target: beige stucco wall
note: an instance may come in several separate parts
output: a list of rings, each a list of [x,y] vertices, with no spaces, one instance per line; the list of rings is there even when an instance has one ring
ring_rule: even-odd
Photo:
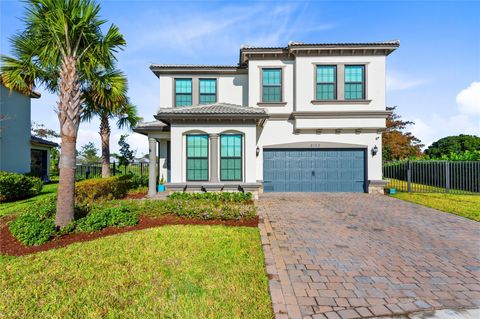
[[[186,134],[191,133],[219,134],[236,132],[244,135],[243,150],[243,182],[248,183],[256,183],[256,128],[254,124],[237,125],[201,124],[196,125],[172,125],[170,134],[171,134],[171,183],[182,183],[186,182]],[[220,165],[218,165],[218,176],[220,176]],[[216,152],[220,155],[220,149]]]
[[[193,85],[192,94],[198,95],[198,83],[197,79],[202,78],[217,78],[217,102],[222,102],[240,105],[244,106],[248,106],[248,74],[217,75],[203,74],[175,75],[165,75],[161,74],[159,78],[160,88],[160,103],[159,107],[169,108],[170,107],[174,107],[174,78],[193,78],[192,85]]]
[[[386,87],[385,72],[385,66],[386,56],[326,56],[324,57],[297,57],[295,67],[296,88],[295,101],[297,111],[348,111],[377,110],[385,110],[385,91]],[[371,100],[370,104],[366,105],[348,104],[338,104],[334,103],[330,104],[315,105],[310,102],[315,99],[315,64],[339,64],[337,63],[350,64],[366,64],[366,99]]]
[[[1,129],[0,134],[0,170],[22,173],[26,173],[30,172],[30,141],[31,137],[30,132],[31,123],[30,106],[30,97],[21,94],[15,91],[10,91],[0,84],[0,114],[7,117],[5,120],[0,122]]]

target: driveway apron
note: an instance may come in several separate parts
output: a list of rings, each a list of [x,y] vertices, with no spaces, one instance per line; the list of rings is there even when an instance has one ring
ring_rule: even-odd
[[[313,318],[344,319],[379,316],[389,316],[438,309],[476,308],[480,306],[480,249],[479,245],[480,223],[463,218],[385,196],[377,195],[346,193],[265,193],[259,199],[260,229],[273,306],[276,318]]]

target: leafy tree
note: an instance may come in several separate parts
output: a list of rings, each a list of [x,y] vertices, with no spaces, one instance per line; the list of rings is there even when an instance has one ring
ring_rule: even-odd
[[[451,154],[461,154],[467,151],[480,151],[480,137],[473,135],[467,135],[461,134],[457,136],[450,136],[442,138],[435,142],[425,150],[425,154],[433,158],[440,158],[443,156],[451,156]]]
[[[57,147],[52,147],[50,150],[50,169],[51,175],[55,175],[55,176],[59,174],[59,165],[60,153]]]
[[[67,226],[74,219],[74,203],[76,159],[75,155],[77,135],[84,102],[84,89],[88,87],[97,75],[99,70],[112,68],[115,61],[115,53],[125,45],[125,41],[117,26],[112,25],[107,29],[103,28],[106,21],[99,18],[100,6],[92,0],[26,0],[26,14],[22,19],[25,25],[24,29],[12,37],[13,57],[1,56],[3,63],[0,69],[3,84],[8,88],[29,94],[36,84],[45,86],[47,90],[58,94],[59,98],[57,112],[60,126],[61,148],[60,174],[55,224],[59,227]]]
[[[100,124],[99,133],[101,137],[101,143],[102,177],[108,177],[111,175],[110,166],[110,119],[117,118],[116,126],[119,128],[126,128],[131,129],[137,124],[140,118],[138,117],[136,107],[130,103],[127,94],[127,81],[124,74],[114,69],[110,70],[106,70],[98,76],[99,81],[95,82],[86,93],[86,106],[81,120],[90,121],[94,115],[100,117]]]
[[[51,137],[55,138],[59,138],[60,136],[55,130],[47,128],[44,124],[33,122],[31,128],[31,134],[37,137],[42,138],[47,138]]]
[[[406,127],[415,123],[411,121],[405,121],[401,119],[401,116],[395,113],[396,106],[392,107],[387,107],[387,111],[393,112],[386,118],[386,129],[382,136],[383,148],[382,152],[383,160],[387,161],[392,160],[404,159],[421,155],[421,149],[424,145],[420,143],[419,139],[413,136],[411,132],[405,132]]]
[[[81,151],[79,153],[82,157],[82,162],[85,164],[93,164],[98,163],[100,159],[98,155],[98,150],[93,143],[94,142],[89,142],[81,147]]]
[[[129,164],[133,162],[134,158],[134,151],[130,149],[130,145],[126,142],[126,137],[127,139],[128,135],[121,135],[118,145],[120,146],[119,152],[120,154],[118,158],[119,160],[119,166],[123,166],[126,168]]]

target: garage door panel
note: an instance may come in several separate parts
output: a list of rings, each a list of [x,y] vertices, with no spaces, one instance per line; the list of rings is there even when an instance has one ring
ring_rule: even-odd
[[[264,152],[264,191],[270,192],[363,192],[365,181],[365,153],[363,149],[354,149],[350,150],[340,149],[325,150],[317,149],[308,149],[300,150],[296,149],[288,150],[272,150],[266,149]]]

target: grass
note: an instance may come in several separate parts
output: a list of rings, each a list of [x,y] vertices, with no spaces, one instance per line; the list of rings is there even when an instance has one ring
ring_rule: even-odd
[[[393,197],[418,204],[433,208],[442,211],[465,217],[476,221],[480,221],[480,195],[461,195],[457,194],[423,193],[407,193],[402,192],[392,195]]]
[[[264,270],[263,255],[258,230],[254,228],[214,226],[167,226],[101,238],[94,241],[74,244],[65,248],[22,257],[0,257],[0,264],[0,313],[6,318],[147,318],[272,318],[267,278]]]
[[[48,184],[44,185],[41,192],[37,195],[26,199],[13,202],[0,203],[0,217],[13,214],[17,214],[23,212],[27,208],[36,204],[40,200],[46,196],[57,192],[58,184],[53,182],[52,184]]]

